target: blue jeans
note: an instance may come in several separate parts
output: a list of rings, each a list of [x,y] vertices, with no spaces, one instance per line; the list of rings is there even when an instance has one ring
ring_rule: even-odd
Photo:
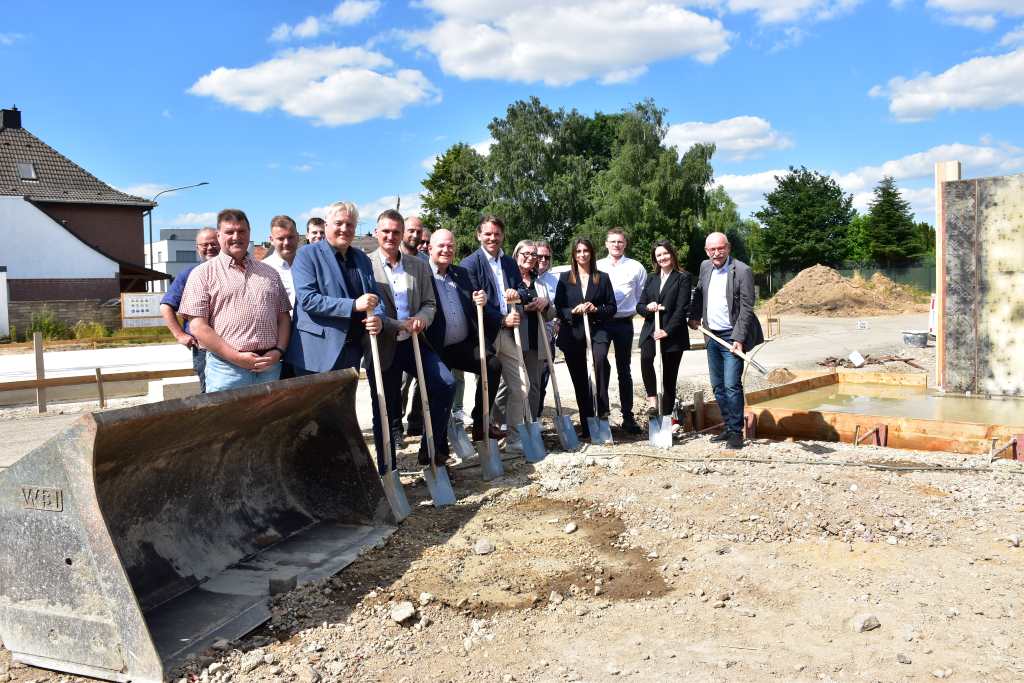
[[[279,378],[281,367],[280,361],[271,369],[259,373],[241,368],[222,359],[212,352],[207,352],[205,370],[204,369],[206,392],[208,393],[275,381]]]
[[[708,339],[707,344],[707,355],[710,378],[715,396],[721,412],[726,431],[742,435],[743,427],[744,399],[742,380],[744,361],[716,341]],[[732,342],[731,331],[715,333],[726,341]]]

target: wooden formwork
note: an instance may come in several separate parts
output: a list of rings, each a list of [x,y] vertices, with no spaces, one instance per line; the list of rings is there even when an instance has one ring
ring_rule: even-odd
[[[1003,457],[1024,457],[1024,439],[1021,425],[999,425],[858,414],[852,413],[795,409],[780,407],[758,407],[760,403],[836,384],[882,384],[892,386],[927,387],[927,375],[923,373],[898,373],[846,371],[841,370],[812,376],[772,388],[748,393],[746,397],[746,412],[754,416],[756,436],[774,439],[792,438],[821,441],[876,443],[876,440],[863,440],[874,429],[880,426],[878,442],[891,447],[907,449],[941,451],[969,454],[990,453],[995,442],[997,448],[1017,438],[1017,448],[1004,451]],[[703,424],[715,425],[721,422],[721,415],[716,402],[712,401],[703,405]]]

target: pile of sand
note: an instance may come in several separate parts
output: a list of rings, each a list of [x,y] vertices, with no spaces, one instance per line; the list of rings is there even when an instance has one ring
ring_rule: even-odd
[[[857,273],[853,278],[845,278],[834,269],[819,264],[802,271],[764,304],[764,310],[771,315],[784,312],[831,317],[890,315],[928,310],[928,304],[921,301],[921,294],[909,287],[898,284],[877,271],[867,281]]]

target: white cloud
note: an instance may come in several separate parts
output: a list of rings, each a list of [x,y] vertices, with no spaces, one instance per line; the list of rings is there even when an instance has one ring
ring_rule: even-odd
[[[168,109],[163,109],[161,113],[162,118],[171,119],[173,118],[173,116],[172,112]]]
[[[953,13],[1004,13],[1008,15],[1024,15],[1024,5],[1018,0],[927,0],[927,6]]]
[[[273,42],[283,42],[294,39],[310,39],[331,31],[338,27],[354,25],[359,23],[376,13],[380,7],[380,2],[376,0],[344,0],[335,7],[331,14],[323,16],[308,16],[300,22],[294,25],[283,23],[277,25],[273,30],[269,38]]]
[[[117,187],[118,190],[138,197],[149,198],[168,189],[171,189],[172,186],[160,183],[140,183],[135,185],[124,187]]]
[[[756,13],[760,22],[765,24],[790,23],[806,19],[815,20],[828,20],[850,11],[860,4],[861,0],[728,0],[726,6],[730,12],[737,13],[752,11]]]
[[[898,181],[903,181],[933,177],[935,163],[942,161],[960,160],[975,173],[1004,174],[1020,170],[1024,165],[1024,149],[1011,146],[972,145],[953,143],[933,147],[925,151],[909,155],[877,165],[863,166],[846,174],[836,173],[831,174],[849,192],[870,191],[885,176],[891,176]]]
[[[331,15],[332,21],[339,25],[352,25],[357,24],[368,18],[377,12],[380,7],[380,3],[376,0],[345,0],[335,7]]]
[[[898,77],[889,80],[886,86],[874,86],[868,93],[872,96],[886,96],[890,98],[889,110],[898,120],[915,121],[927,119],[944,110],[973,109],[995,109],[1003,106],[1024,104],[1024,48],[1003,55],[974,58],[956,65],[937,75],[925,73],[910,79]]]
[[[1006,33],[1000,40],[1000,46],[1007,47],[1019,44],[1024,43],[1024,24],[1020,24],[1012,30]]]
[[[680,154],[684,154],[694,143],[714,142],[719,150],[729,159],[740,160],[764,150],[790,148],[793,142],[786,136],[773,129],[769,121],[757,116],[740,116],[713,122],[687,122],[670,125],[666,137],[666,143],[677,147]]]
[[[997,21],[996,17],[990,14],[966,14],[962,15],[950,15],[944,18],[946,23],[982,31],[989,31],[996,27]]]
[[[0,46],[10,46],[25,38],[24,34],[16,33],[0,33]]]
[[[417,215],[422,209],[422,196],[417,192],[398,195],[389,195],[365,202],[355,202],[360,214],[360,233],[364,233],[371,229],[380,213],[386,209],[396,208],[396,197],[400,197],[401,201],[400,213],[406,217]],[[326,218],[326,206],[312,208],[299,214],[299,220],[306,221],[312,217]]]
[[[670,0],[656,4],[640,0],[549,0],[494,0],[424,0],[423,4],[442,16],[430,29],[405,34],[410,46],[425,48],[436,56],[444,72],[464,79],[495,79],[563,86],[594,77],[605,83],[621,82],[640,75],[651,62],[688,55],[704,63],[712,63],[727,50],[730,36],[720,21],[689,11],[680,0]]]
[[[311,164],[307,163],[296,165],[292,167],[295,171],[303,173],[312,171],[315,167]]]
[[[776,169],[745,175],[728,174],[716,177],[716,183],[723,186],[732,198],[738,205],[741,215],[745,215],[759,208],[763,202],[763,195],[776,187],[775,176],[783,177],[789,172],[785,169]]]
[[[341,48],[332,45],[286,51],[269,60],[244,68],[219,67],[197,80],[188,91],[192,94],[212,97],[223,103],[251,112],[261,112],[275,107],[295,116],[313,119],[316,124],[332,126],[352,124],[380,117],[398,118],[405,106],[438,101],[440,97],[436,88],[419,70],[401,69],[386,74],[381,71],[393,65],[391,60],[379,53],[357,47]]]
[[[165,223],[179,227],[197,227],[212,226],[216,223],[217,212],[212,211],[208,212],[187,212],[178,215]]]

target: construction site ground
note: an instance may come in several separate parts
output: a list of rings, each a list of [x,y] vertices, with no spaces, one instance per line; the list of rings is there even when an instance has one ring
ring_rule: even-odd
[[[1017,641],[1024,621],[1024,487],[1024,467],[1011,461],[833,443],[755,440],[740,451],[727,451],[704,436],[679,435],[672,451],[658,451],[613,429],[617,443],[568,454],[554,452],[537,465],[506,461],[506,476],[485,484],[475,469],[458,470],[456,506],[435,510],[415,469],[415,442],[402,450],[403,479],[415,511],[386,542],[334,577],[276,597],[272,621],[239,642],[222,643],[178,671],[173,680],[244,681],[601,681],[632,680],[763,681],[1022,680],[1024,660]],[[820,328],[784,319],[783,339],[768,344],[758,357],[770,367],[810,370],[820,358],[850,353],[906,356],[931,371],[935,349],[908,349],[897,332],[922,325],[905,319],[872,319],[865,330],[853,319],[830,319]],[[14,664],[0,649],[0,681],[76,681],[81,679]],[[0,443],[20,424],[41,419],[16,408],[0,416]],[[707,387],[706,373],[683,372],[679,381],[683,396]],[[560,366],[563,399],[571,404],[571,384]],[[913,369],[898,361],[884,365],[903,372]],[[748,372],[748,389],[765,384]],[[842,343],[823,336],[842,332]],[[612,404],[618,403],[613,374]]]

